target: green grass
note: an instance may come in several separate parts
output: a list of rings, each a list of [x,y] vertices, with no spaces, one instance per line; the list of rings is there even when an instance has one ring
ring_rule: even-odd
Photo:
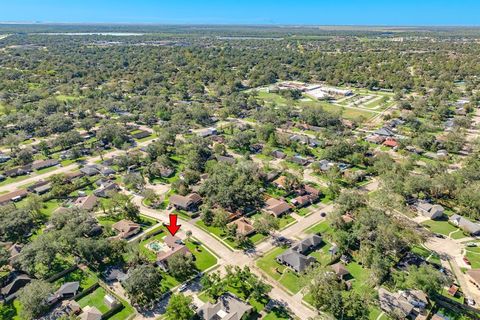
[[[305,230],[306,233],[313,234],[331,234],[333,231],[328,221],[323,221]]]
[[[96,307],[100,312],[105,313],[109,310],[108,306],[104,304],[104,298],[107,293],[106,292],[101,286],[94,291],[88,295],[78,300],[79,305],[83,308],[87,306],[94,307]]]
[[[438,265],[441,265],[441,262],[439,256],[435,253],[423,247],[419,246],[415,246],[410,250],[414,253],[424,258],[424,259],[428,259],[429,262],[434,263]]]
[[[296,273],[284,266],[278,263],[275,259],[279,254],[283,253],[287,249],[283,248],[276,248],[257,261],[257,266],[270,276],[272,278],[281,284],[292,293],[294,294],[298,292],[302,289],[301,282],[299,277]]]
[[[207,250],[200,243],[195,240],[186,241],[186,245],[195,257],[195,265],[199,271],[204,271],[214,266],[217,262],[217,258]]]
[[[456,231],[459,229],[446,221],[444,221],[426,220],[428,221],[423,222],[422,225],[434,233],[438,233],[447,236],[451,233]],[[459,233],[458,237],[462,238],[464,237],[463,232],[458,232],[454,235],[457,235]]]
[[[130,318],[136,312],[134,308],[126,301],[117,297],[116,298],[122,303],[124,307],[121,311],[108,318],[108,320],[125,320]]]
[[[467,248],[466,251],[466,256],[470,262],[471,263],[471,267],[474,269],[480,268],[480,253],[478,253],[477,251],[471,250],[473,249],[480,249],[480,248]]]
[[[292,318],[286,310],[277,308],[273,308],[270,312],[266,314],[264,318],[261,319],[265,320],[287,320],[292,319]]]
[[[81,97],[66,95],[60,94],[55,97],[58,101],[63,102],[70,102],[75,101],[80,99]]]
[[[63,277],[57,280],[54,284],[58,287],[65,283],[70,282],[78,281],[80,284],[80,291],[82,291],[94,285],[94,284],[98,282],[98,277],[93,273],[89,271],[84,271],[80,269],[77,269],[72,272],[69,273]]]
[[[363,267],[355,261],[351,261],[346,267],[346,268],[350,273],[353,278],[352,285],[352,289],[360,293],[365,293],[368,291],[374,292],[374,289],[369,279],[371,274],[371,271]]]
[[[309,208],[305,208],[305,207],[300,209],[297,211],[297,215],[298,214],[301,216],[305,216],[309,214],[310,213],[310,209]]]

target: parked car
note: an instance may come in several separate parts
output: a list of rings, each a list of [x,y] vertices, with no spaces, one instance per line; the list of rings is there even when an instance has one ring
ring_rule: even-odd
[[[463,260],[467,265],[471,265],[471,264],[468,258],[464,256],[463,259]]]
[[[183,291],[187,290],[188,286],[188,283],[183,283],[179,288],[179,292],[185,292]]]

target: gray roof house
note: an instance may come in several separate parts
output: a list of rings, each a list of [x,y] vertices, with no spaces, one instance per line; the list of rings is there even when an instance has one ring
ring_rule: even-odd
[[[0,292],[2,297],[7,301],[9,301],[14,298],[15,293],[23,287],[27,285],[31,280],[31,279],[28,275],[24,274],[19,274],[7,285],[1,288]]]
[[[74,296],[78,293],[80,286],[79,282],[68,282],[63,284],[60,288],[47,299],[49,303],[54,303],[62,299],[70,298]]]
[[[88,176],[93,176],[99,173],[100,172],[98,168],[96,166],[88,165],[89,166],[84,166],[84,167],[80,169],[80,172]]]
[[[449,222],[456,226],[457,226],[465,232],[472,235],[479,235],[480,233],[480,225],[469,220],[463,217],[456,214],[454,214],[449,218]]]
[[[250,314],[253,309],[250,305],[244,302],[232,294],[226,293],[219,298],[217,303],[213,304],[209,302],[206,303],[198,310],[197,314],[200,319],[209,320],[238,320],[243,319]]]
[[[298,273],[304,272],[309,266],[317,262],[315,258],[310,256],[306,256],[291,248],[276,257],[277,262],[281,264],[285,265],[289,267]]]
[[[437,204],[433,205],[431,203],[424,201],[418,201],[415,205],[416,208],[418,212],[424,216],[429,218],[433,220],[436,219],[441,218],[444,214],[444,208],[440,205]]]
[[[319,246],[322,242],[322,238],[318,235],[314,234],[302,240],[275,258],[278,262],[291,268],[296,272],[300,273],[304,271],[311,265],[318,261],[313,257],[304,255],[306,254]]]
[[[373,132],[377,135],[390,137],[395,136],[395,133],[390,129],[386,127],[383,127]]]

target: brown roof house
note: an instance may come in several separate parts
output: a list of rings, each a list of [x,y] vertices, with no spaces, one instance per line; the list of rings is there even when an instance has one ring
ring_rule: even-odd
[[[198,311],[197,314],[200,319],[209,320],[237,320],[246,319],[253,309],[250,305],[244,302],[232,294],[227,292],[226,294],[222,295],[215,304],[208,302],[203,305]]]
[[[237,234],[242,234],[240,235],[247,236],[253,234],[255,231],[255,229],[248,219],[247,219],[243,217],[241,218],[236,220],[228,224],[231,225],[236,225],[237,229]]]
[[[101,320],[102,318],[102,313],[95,307],[87,306],[83,308],[82,311],[81,315],[79,317],[80,320]]]
[[[141,227],[140,225],[129,220],[124,219],[119,221],[112,225],[112,229],[116,231],[117,233],[117,237],[122,239],[126,239],[132,236],[137,234],[141,231]]]
[[[337,276],[339,279],[343,279],[346,276],[350,274],[350,273],[346,268],[344,264],[340,262],[337,263],[330,266],[333,271]]]
[[[269,198],[265,203],[266,204],[263,210],[268,213],[274,215],[275,217],[279,217],[286,213],[290,212],[292,208],[291,207],[286,201],[273,198]]]
[[[167,271],[168,265],[168,260],[173,256],[177,254],[189,255],[191,252],[179,238],[174,236],[169,235],[164,238],[164,247],[162,251],[157,252],[157,257],[156,264],[163,269]]]
[[[94,195],[90,195],[88,196],[80,197],[75,200],[72,204],[73,206],[83,210],[91,211],[95,208],[98,202],[98,198]]]
[[[26,197],[28,193],[26,190],[21,189],[6,194],[0,195],[0,205],[4,205],[7,204],[12,201],[15,202],[19,201],[25,197]]]
[[[169,201],[170,205],[171,205],[177,209],[182,210],[194,212],[198,210],[198,207],[202,201],[202,199],[200,195],[196,193],[192,193],[186,196],[183,196],[175,194],[171,196],[170,195]]]

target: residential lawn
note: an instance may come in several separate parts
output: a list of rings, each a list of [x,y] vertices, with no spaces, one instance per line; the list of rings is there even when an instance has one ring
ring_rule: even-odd
[[[308,255],[312,256],[317,259],[317,260],[322,266],[326,266],[330,264],[332,261],[332,256],[329,252],[328,250],[333,246],[323,238],[323,244],[315,251]]]
[[[345,266],[353,278],[352,283],[352,289],[356,291],[361,294],[365,293],[368,291],[374,292],[374,288],[370,283],[369,279],[371,272],[367,269],[362,267],[361,265],[354,261]]]
[[[41,210],[42,214],[43,214],[48,217],[50,217],[55,210],[59,207],[61,206],[61,202],[55,199],[53,199],[43,203],[43,206]]]
[[[422,257],[432,263],[434,263],[440,265],[441,265],[441,262],[439,256],[435,253],[423,247],[419,246],[415,246],[410,250],[414,253]]]
[[[58,287],[65,283],[70,282],[78,281],[80,284],[80,291],[82,291],[94,285],[94,284],[98,282],[98,277],[93,273],[89,271],[84,271],[80,269],[77,269],[72,272],[69,273],[63,277],[57,280],[54,284]]]
[[[186,242],[186,245],[195,257],[195,265],[199,271],[203,271],[213,266],[217,263],[217,258],[202,246],[201,243],[194,240],[190,240]]]
[[[104,304],[104,298],[107,293],[106,292],[101,286],[94,291],[93,292],[77,301],[82,308],[83,308],[87,306],[96,307],[100,312],[105,313],[109,310],[108,306]]]
[[[257,261],[257,266],[265,272],[272,278],[277,281],[294,294],[300,291],[302,288],[301,282],[299,277],[297,274],[286,267],[278,263],[275,259],[275,257],[282,253],[287,249],[283,248],[276,248],[263,257]]]
[[[38,170],[34,171],[38,174],[42,174],[53,171],[59,168],[58,166],[53,166],[51,167],[45,168]]]
[[[286,320],[293,319],[285,309],[273,308],[266,316],[261,319],[266,320]]]
[[[301,215],[299,216],[305,216],[307,215],[311,212],[309,208],[304,207],[304,208],[299,209],[297,212],[297,214]]]
[[[470,262],[471,263],[471,267],[474,269],[480,268],[480,253],[470,250],[473,249],[478,249],[476,248],[467,248],[466,251],[466,256]]]
[[[464,314],[459,314],[456,312],[452,310],[442,307],[441,306],[437,312],[439,315],[443,316],[447,319],[452,320],[467,320],[471,319],[468,315]]]
[[[263,234],[257,233],[254,234],[250,236],[250,240],[255,244],[262,242],[262,241],[268,236]]]
[[[29,175],[25,175],[21,176],[18,176],[13,178],[9,177],[4,180],[5,181],[0,182],[0,186],[8,185],[8,184],[21,181],[26,179],[30,177]]]
[[[21,306],[17,299],[12,302],[14,303],[0,303],[0,318],[3,320],[21,320],[19,316],[19,313],[21,309]]]
[[[323,221],[305,230],[306,233],[313,234],[331,234],[333,231],[328,221]]]
[[[136,312],[135,310],[128,302],[121,299],[119,299],[123,305],[124,307],[121,311],[108,318],[108,320],[123,320],[128,319]],[[116,297],[117,299],[119,298],[117,297]]]
[[[421,224],[424,226],[432,232],[437,233],[448,236],[450,233],[458,230],[458,228],[452,225],[446,221],[427,220]],[[463,238],[463,233],[461,233],[461,234]]]

